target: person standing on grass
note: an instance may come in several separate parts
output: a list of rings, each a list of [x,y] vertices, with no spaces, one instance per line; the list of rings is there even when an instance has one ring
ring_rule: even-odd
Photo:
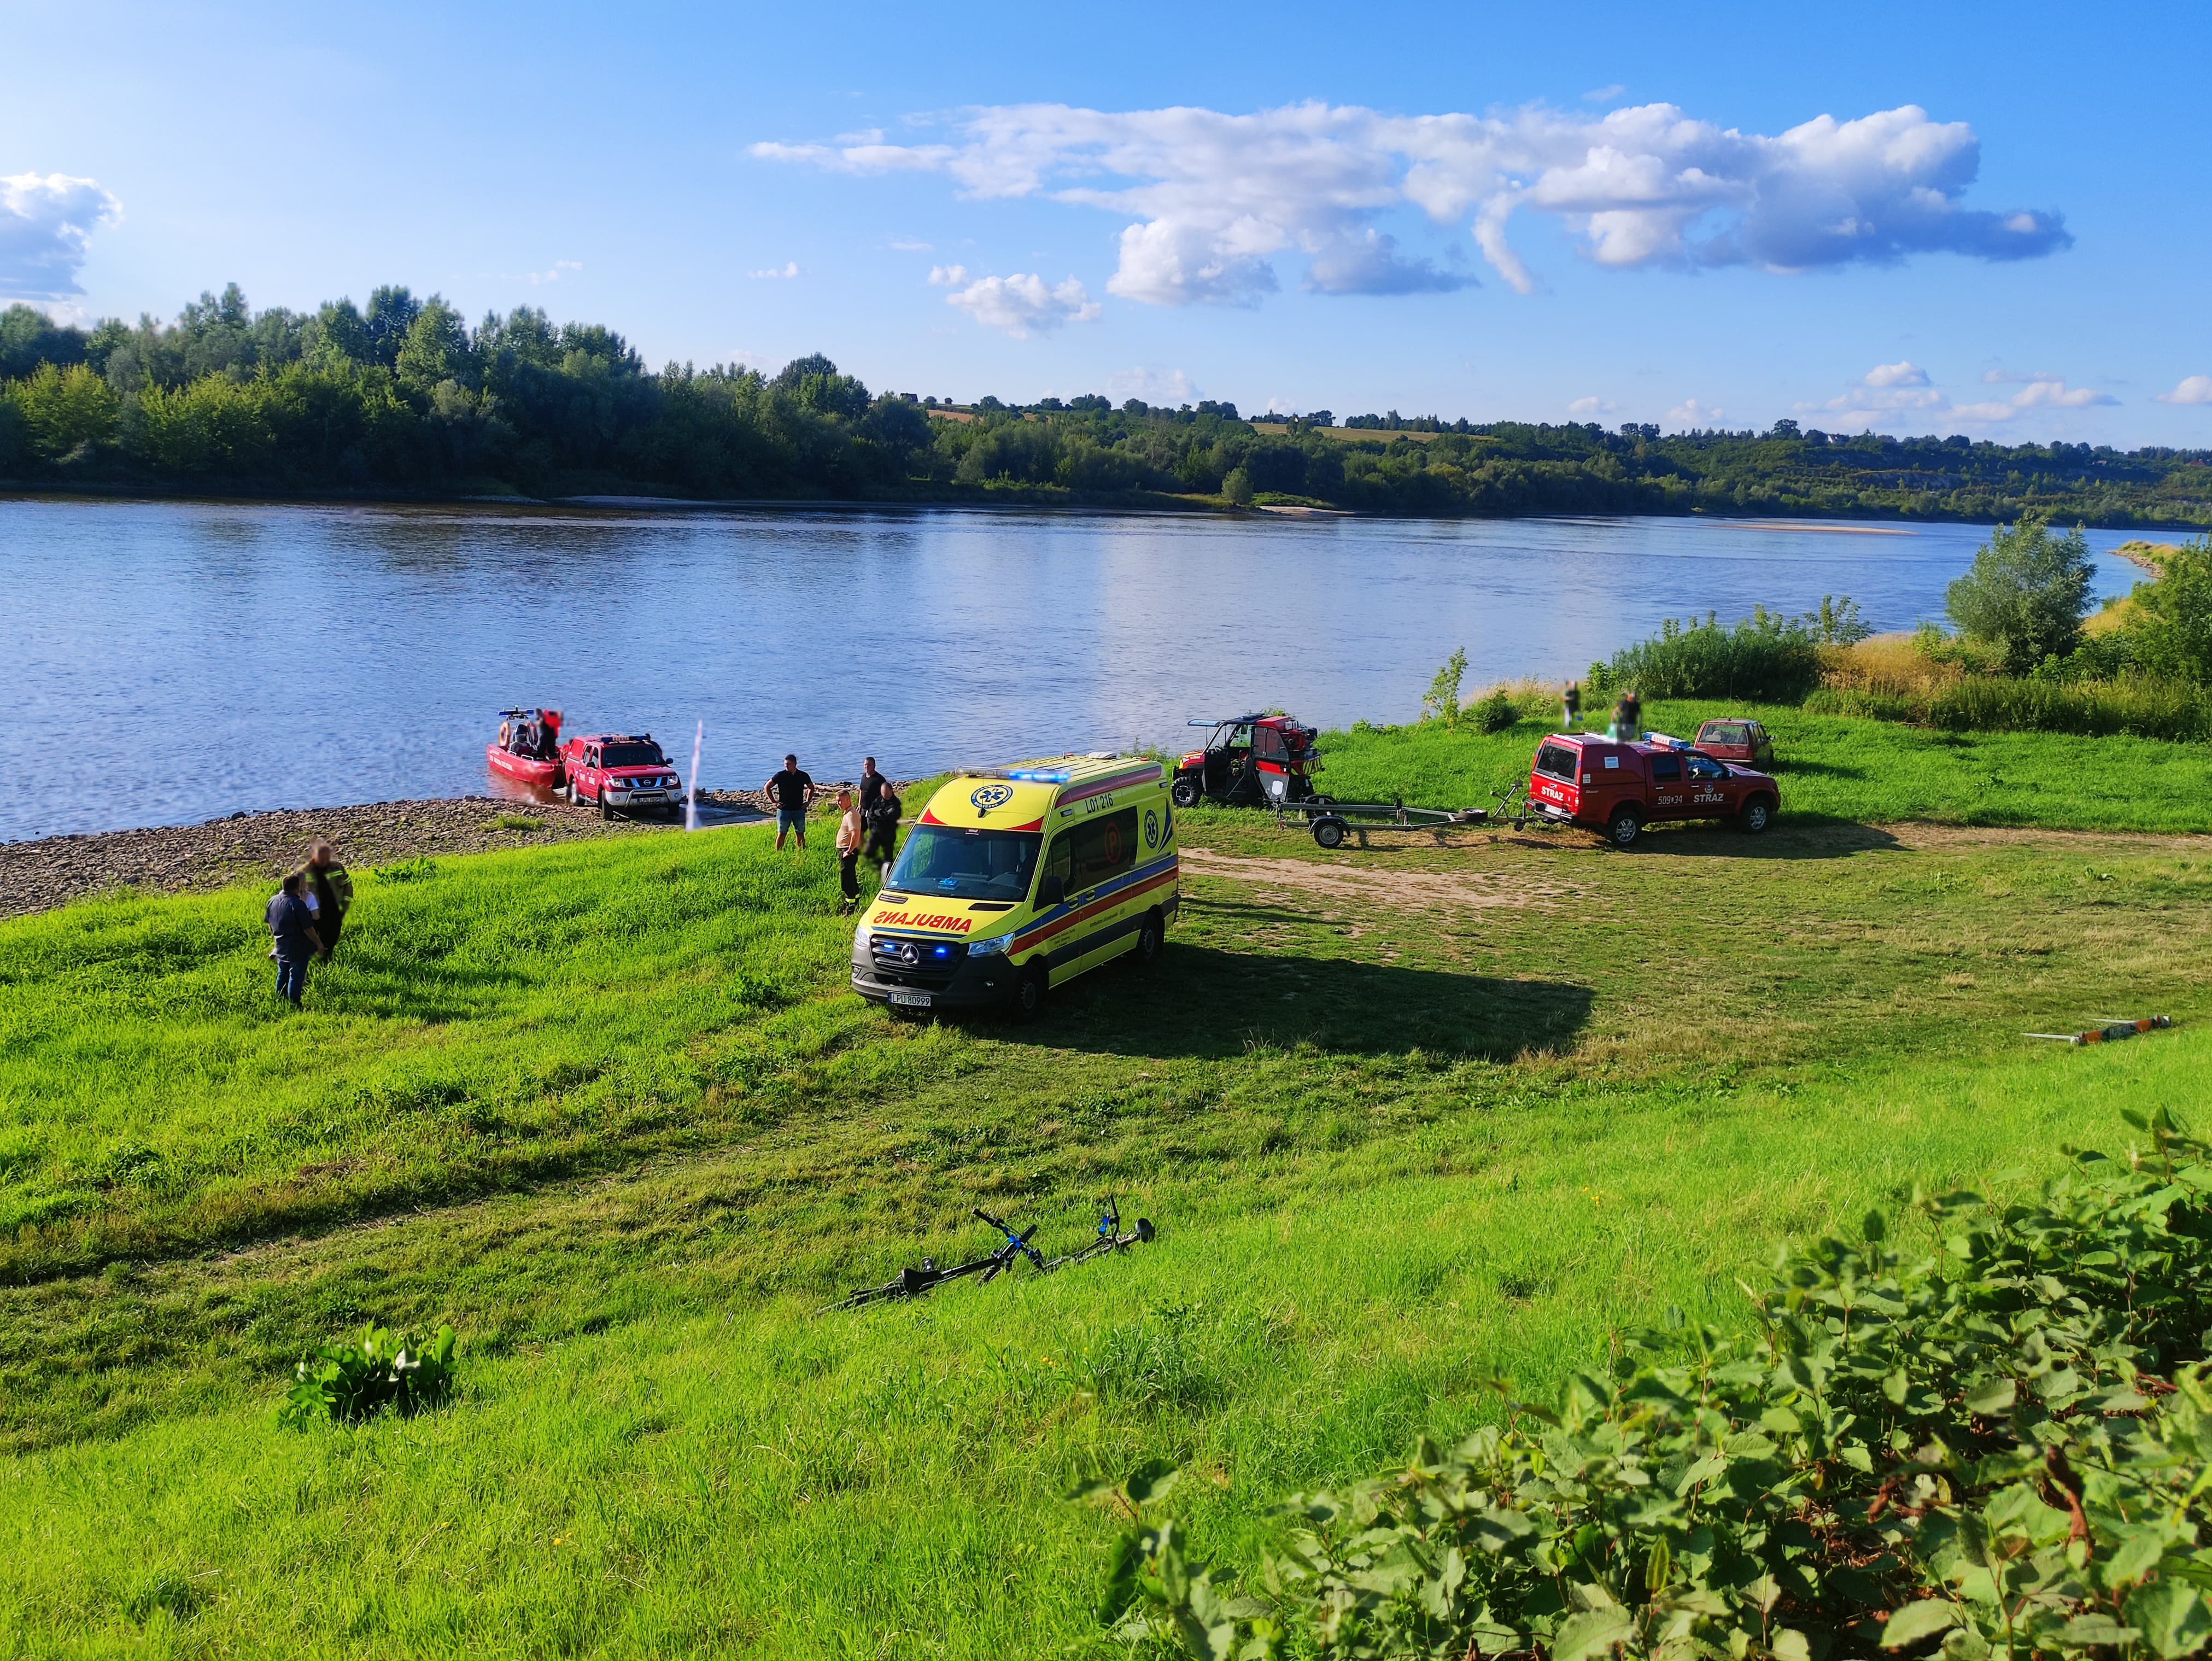
[[[1571,681],[1565,687],[1563,698],[1563,732],[1573,733],[1579,727],[1581,711],[1581,694],[1578,684]]]
[[[862,815],[867,837],[864,853],[878,867],[879,888],[886,880],[895,857],[897,827],[903,805],[889,781],[878,775],[881,786],[875,794],[872,806],[864,806]]]
[[[301,1007],[311,958],[324,949],[302,895],[304,882],[302,873],[294,872],[284,876],[281,889],[269,904],[265,920],[274,940],[271,954],[277,964],[276,990],[295,1010]]]
[[[816,792],[811,776],[799,769],[796,754],[787,754],[783,769],[770,777],[764,788],[775,806],[777,826],[775,849],[781,851],[787,835],[795,833],[799,849],[803,854],[806,848],[805,816]]]
[[[863,839],[862,817],[850,790],[840,790],[836,799],[841,815],[836,838],[843,913],[853,911],[860,894],[856,871]]]
[[[336,861],[332,847],[327,841],[319,840],[313,844],[307,865],[302,872],[303,897],[313,916],[314,928],[321,944],[319,955],[326,961],[331,958],[353,898],[353,888],[346,868]]]

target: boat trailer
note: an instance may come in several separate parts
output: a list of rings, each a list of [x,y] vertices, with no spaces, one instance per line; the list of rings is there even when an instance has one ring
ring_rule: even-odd
[[[1307,827],[1318,845],[1328,850],[1340,847],[1349,836],[1365,848],[1370,833],[1428,831],[1442,843],[1444,832],[1453,828],[1476,827],[1525,829],[1532,825],[1551,828],[1554,822],[1528,802],[1525,779],[1497,792],[1490,806],[1453,810],[1406,806],[1401,798],[1388,803],[1342,803],[1323,794],[1303,801],[1279,803],[1275,808],[1276,822],[1286,827]]]

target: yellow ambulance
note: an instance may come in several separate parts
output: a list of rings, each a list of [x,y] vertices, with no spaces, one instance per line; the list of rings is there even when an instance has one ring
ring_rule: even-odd
[[[1048,989],[1124,952],[1155,958],[1180,900],[1176,819],[1163,767],[1149,758],[1073,754],[959,776],[938,789],[915,822],[885,885],[861,916],[852,942],[852,987],[865,997],[906,1010],[939,1010],[1005,1004],[1027,1019],[1039,1013]]]

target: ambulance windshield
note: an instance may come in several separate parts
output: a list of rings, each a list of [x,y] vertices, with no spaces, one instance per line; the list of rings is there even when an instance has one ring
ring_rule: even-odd
[[[886,885],[890,889],[950,899],[1020,901],[1027,896],[1042,841],[1040,834],[923,825],[914,828]]]

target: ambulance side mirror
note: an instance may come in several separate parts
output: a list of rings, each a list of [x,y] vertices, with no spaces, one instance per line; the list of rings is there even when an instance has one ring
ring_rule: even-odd
[[[1066,894],[1064,880],[1059,875],[1047,874],[1039,882],[1036,897],[1036,904],[1041,906],[1064,904]]]

